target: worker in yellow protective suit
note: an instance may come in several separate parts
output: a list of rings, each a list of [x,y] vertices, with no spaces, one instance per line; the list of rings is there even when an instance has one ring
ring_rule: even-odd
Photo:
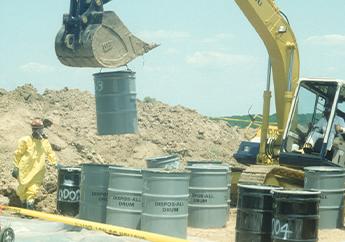
[[[47,157],[50,163],[56,166],[57,162],[55,154],[52,149],[43,130],[44,126],[41,119],[36,118],[31,122],[32,131],[32,135],[23,137],[19,140],[17,148],[14,155],[14,168],[12,172],[13,177],[17,178],[19,184],[16,192],[24,206],[29,209],[34,209],[36,196],[43,181],[45,172],[45,161]]]

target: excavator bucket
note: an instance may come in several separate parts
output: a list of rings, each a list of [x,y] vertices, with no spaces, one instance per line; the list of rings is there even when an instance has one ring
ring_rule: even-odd
[[[76,67],[104,67],[115,68],[125,65],[137,57],[144,54],[158,46],[155,44],[149,44],[144,42],[132,34],[122,22],[118,16],[113,11],[103,11],[101,8],[97,15],[93,14],[90,18],[92,22],[88,24],[88,18],[84,15],[80,16],[80,21],[76,24],[83,23],[77,28],[73,18],[68,15],[64,16],[64,24],[56,36],[55,45],[56,54],[61,63],[67,66]]]

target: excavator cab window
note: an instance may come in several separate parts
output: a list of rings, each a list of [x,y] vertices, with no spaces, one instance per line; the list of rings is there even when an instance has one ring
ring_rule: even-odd
[[[330,157],[330,159],[333,163],[338,165],[342,167],[345,167],[345,87],[343,86],[340,90],[340,92],[336,108],[334,121],[332,122],[338,122],[335,124],[340,126],[340,128],[336,129],[335,137],[332,144],[332,157]],[[334,123],[333,126],[335,126]]]
[[[340,122],[335,112],[337,104],[336,99],[338,87],[337,82],[325,81],[301,81],[295,100],[291,116],[288,122],[288,127],[284,139],[281,153],[294,153],[303,155],[304,157],[309,156],[311,162],[314,157],[320,160],[326,159],[331,160],[332,158],[332,146],[335,135],[336,134],[334,126]],[[345,116],[345,103],[344,105],[344,118]]]

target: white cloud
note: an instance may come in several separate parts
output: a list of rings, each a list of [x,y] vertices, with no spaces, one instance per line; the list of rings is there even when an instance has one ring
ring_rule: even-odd
[[[187,39],[191,37],[190,33],[181,31],[160,30],[159,30],[155,31],[144,31],[138,34],[142,39],[154,41],[164,40],[179,41]]]
[[[225,33],[218,33],[218,34],[205,38],[200,41],[203,43],[214,43],[218,42],[227,41],[234,38],[234,35]]]
[[[45,64],[34,62],[29,62],[29,63],[22,65],[19,67],[23,72],[32,73],[44,73],[56,71],[54,70],[56,69],[52,66],[47,65]]]
[[[345,35],[335,34],[331,34],[329,35],[324,35],[316,36],[312,36],[306,39],[306,42],[311,44],[324,45],[340,46],[344,46],[345,48]]]
[[[185,60],[187,64],[193,65],[206,66],[210,65],[223,66],[232,66],[237,65],[250,64],[255,62],[258,60],[252,56],[233,54],[221,52],[213,51],[199,51],[190,56],[187,56]]]

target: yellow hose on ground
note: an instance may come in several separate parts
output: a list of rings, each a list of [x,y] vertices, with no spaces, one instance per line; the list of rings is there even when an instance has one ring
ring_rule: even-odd
[[[95,230],[102,231],[106,233],[121,236],[133,237],[135,238],[142,239],[154,242],[187,242],[187,240],[172,237],[153,233],[115,226],[101,223],[88,221],[69,217],[41,212],[24,209],[15,207],[0,205],[0,209],[11,212],[27,216],[35,217],[40,219],[49,221],[58,222],[91,230]]]

